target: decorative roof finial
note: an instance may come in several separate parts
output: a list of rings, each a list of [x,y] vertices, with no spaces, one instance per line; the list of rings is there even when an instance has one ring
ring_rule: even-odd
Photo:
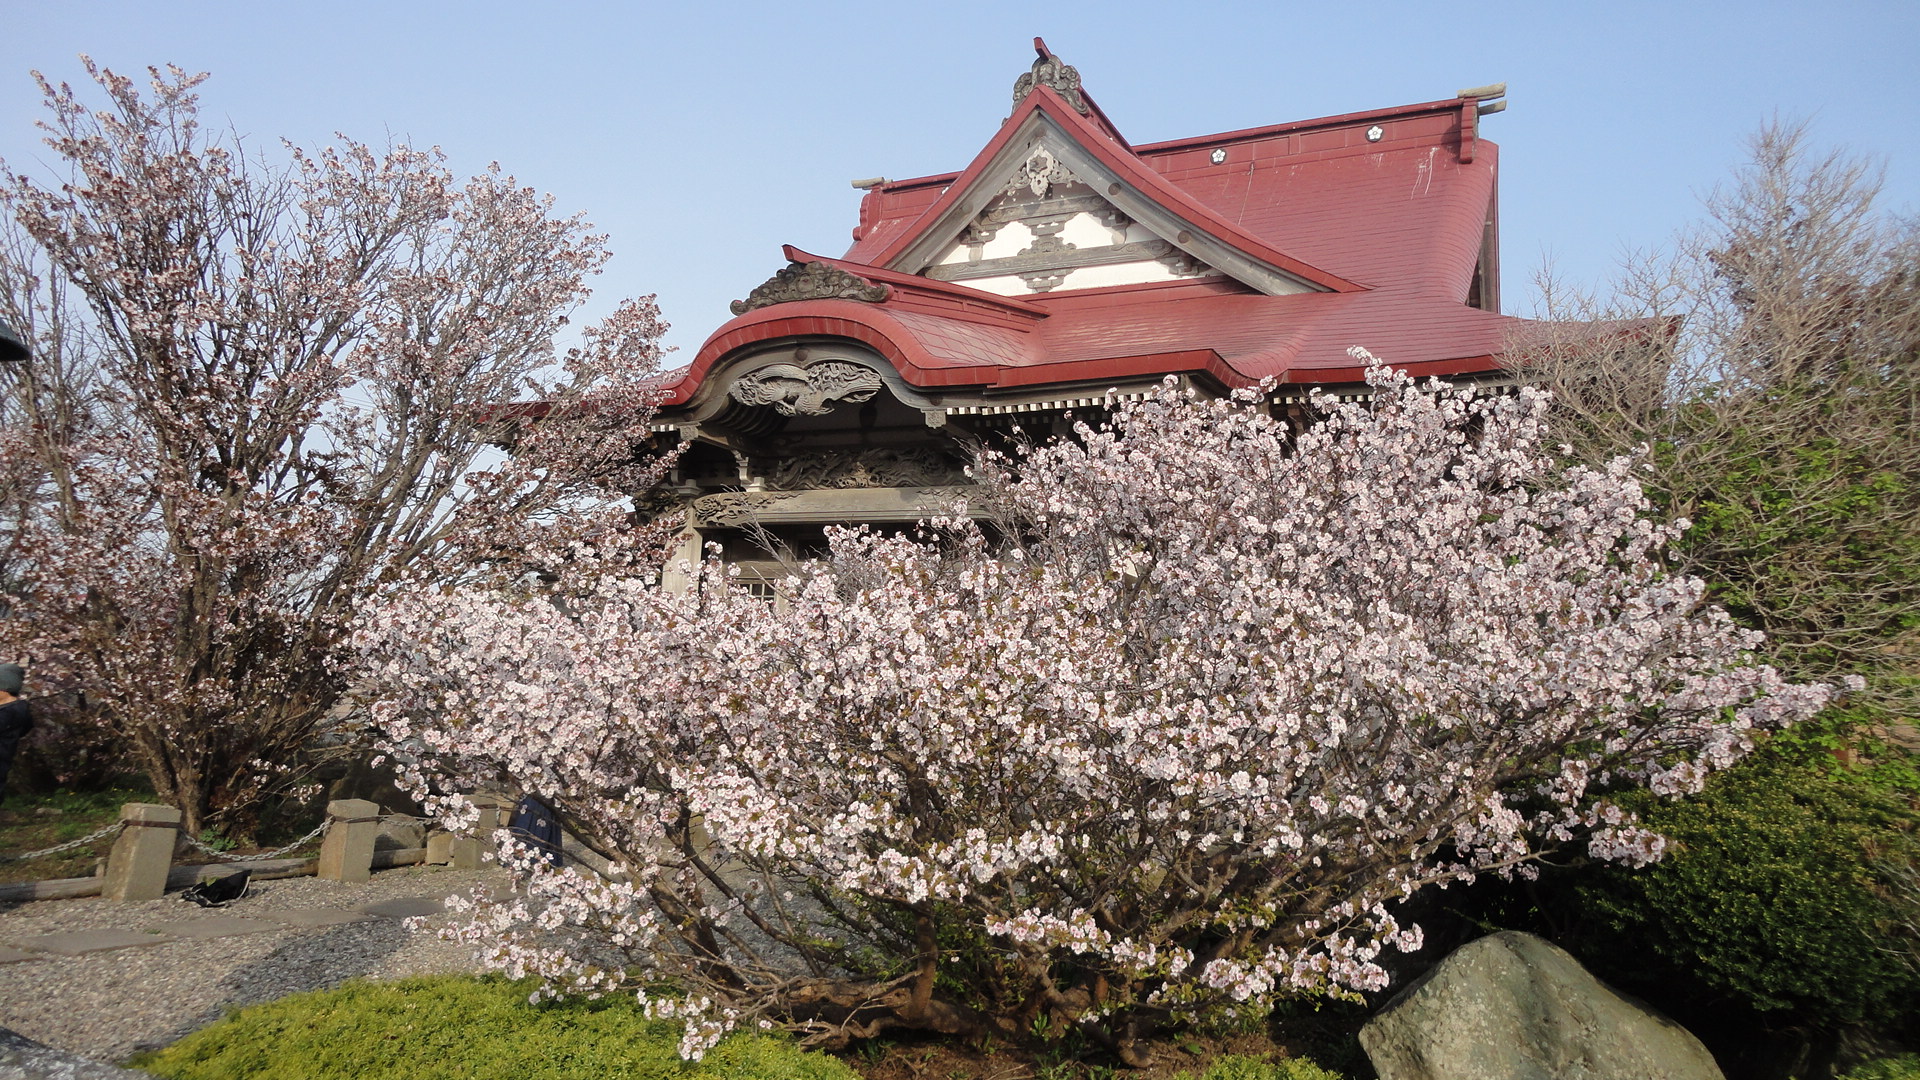
[[[874,303],[884,302],[892,293],[889,286],[872,282],[817,259],[807,263],[793,262],[751,292],[747,299],[733,301],[729,309],[737,316],[770,305],[803,300],[843,299]]]
[[[1050,87],[1082,115],[1089,114],[1089,108],[1080,90],[1081,79],[1077,69],[1064,63],[1048,49],[1042,38],[1034,37],[1034,45],[1038,58],[1028,73],[1024,73],[1017,79],[1013,92],[1013,101],[1016,108],[1038,84]]]

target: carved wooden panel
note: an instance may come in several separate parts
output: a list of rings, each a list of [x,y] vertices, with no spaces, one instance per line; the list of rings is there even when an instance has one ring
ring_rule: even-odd
[[[861,403],[869,400],[885,386],[879,375],[864,366],[844,361],[826,360],[804,367],[794,364],[774,364],[741,375],[729,386],[729,393],[737,401],[750,406],[769,405],[781,415],[824,415],[831,412],[836,403]]]

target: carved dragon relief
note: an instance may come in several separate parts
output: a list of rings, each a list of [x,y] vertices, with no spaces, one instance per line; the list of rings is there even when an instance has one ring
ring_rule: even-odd
[[[740,375],[731,385],[728,392],[737,401],[748,406],[769,405],[783,416],[817,416],[830,413],[836,403],[861,403],[869,400],[885,386],[878,375],[864,366],[846,361],[824,360],[805,367],[790,363],[774,364]]]
[[[700,497],[691,503],[692,514],[700,525],[711,527],[730,527],[748,524],[759,516],[761,512],[798,496],[798,492],[725,492]]]
[[[930,449],[871,447],[855,450],[831,450],[779,462],[768,471],[764,481],[769,489],[784,491],[830,488],[839,489],[959,485],[967,482],[964,472],[949,455]]]
[[[891,294],[890,286],[875,283],[821,261],[791,263],[752,291],[746,299],[733,301],[729,309],[736,315],[779,303],[818,299],[845,299],[873,303],[884,302]]]

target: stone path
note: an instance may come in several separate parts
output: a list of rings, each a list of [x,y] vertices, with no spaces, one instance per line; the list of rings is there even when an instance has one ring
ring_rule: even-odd
[[[430,895],[405,897],[363,905],[357,908],[304,907],[264,913],[258,918],[218,915],[186,920],[149,923],[144,929],[99,928],[10,938],[0,945],[0,964],[20,963],[174,942],[238,936],[290,928],[318,928],[376,918],[398,919],[439,914],[445,910],[440,897]]]
[[[124,1069],[52,1048],[25,1038],[5,1028],[0,1028],[0,1080],[154,1080],[153,1074],[144,1071]]]
[[[447,922],[443,898],[507,887],[498,869],[466,871],[445,867],[406,867],[377,873],[369,883],[352,884],[307,877],[260,882],[255,892],[224,909],[202,909],[171,896],[152,901],[124,902],[93,898],[0,904],[0,1028],[47,1047],[103,1062],[119,1062],[137,1050],[160,1047],[219,1018],[226,1010],[361,978],[386,978],[476,970],[472,948],[442,939],[433,931]],[[10,1063],[0,1054],[0,1080],[11,1080]],[[405,920],[424,915],[425,930],[413,931]]]

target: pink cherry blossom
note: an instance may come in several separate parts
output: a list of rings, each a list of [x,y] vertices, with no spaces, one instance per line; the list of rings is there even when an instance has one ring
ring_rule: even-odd
[[[982,459],[968,505],[905,535],[843,529],[825,559],[796,566],[772,605],[749,595],[717,561],[693,568],[690,591],[578,564],[563,605],[538,591],[461,588],[414,592],[371,611],[360,639],[377,722],[420,791],[487,784],[502,776],[555,805],[567,827],[622,868],[612,876],[542,864],[501,834],[499,853],[523,883],[513,900],[477,905],[467,939],[486,943],[503,971],[540,973],[556,991],[679,988],[690,1053],[732,1024],[774,1022],[828,1044],[894,1027],[1018,1035],[1035,1015],[1078,1026],[1126,1056],[1144,1031],[1300,994],[1350,994],[1384,987],[1383,948],[1418,949],[1423,938],[1390,905],[1425,887],[1515,871],[1584,836],[1594,857],[1647,862],[1660,844],[1603,796],[1626,784],[1679,792],[1743,754],[1757,733],[1810,715],[1828,696],[1754,663],[1755,637],[1703,602],[1701,582],[1667,573],[1659,556],[1677,529],[1650,518],[1630,460],[1558,469],[1541,449],[1543,395],[1450,392],[1374,366],[1370,401],[1316,402],[1319,422],[1294,432],[1256,392],[1200,401],[1172,387],[1030,453]]]
[[[29,660],[38,687],[72,688],[196,833],[206,826],[246,833],[264,801],[298,783],[316,741],[344,741],[331,716],[347,680],[333,665],[350,621],[368,599],[423,571],[436,579],[515,578],[564,558],[575,540],[632,535],[622,497],[650,483],[659,465],[642,454],[661,323],[650,299],[626,303],[560,353],[552,345],[608,256],[603,238],[497,167],[461,182],[433,149],[340,142],[320,152],[268,151],[200,126],[196,92],[206,76],[152,70],[148,86],[88,63],[104,102],[44,81],[46,143],[65,176],[40,180],[0,165],[0,202],[11,219],[0,255],[5,317],[35,343],[35,359],[0,373],[0,474],[11,513],[1,525],[6,655]],[[539,400],[537,409],[501,409],[514,400]]]

